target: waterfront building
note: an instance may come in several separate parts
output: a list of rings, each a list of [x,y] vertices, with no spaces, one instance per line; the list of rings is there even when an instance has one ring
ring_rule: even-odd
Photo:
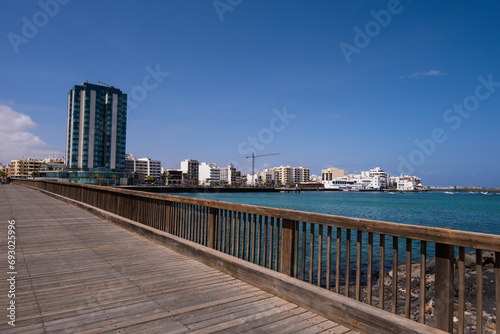
[[[277,184],[279,179],[279,171],[275,171],[274,169],[264,169],[263,171],[256,173],[252,176],[252,174],[247,174],[247,184],[250,185],[258,184],[263,185],[269,186]],[[255,184],[253,181],[254,177],[255,179]]]
[[[199,163],[197,160],[191,159],[186,159],[182,161],[181,162],[181,171],[185,174],[184,181],[186,181],[194,185],[198,185],[199,175]]]
[[[309,168],[299,167],[293,167],[293,175],[294,183],[295,185],[299,183],[309,182],[310,180],[310,172]]]
[[[400,176],[390,177],[390,183],[393,187],[394,185],[398,191],[412,191],[421,190],[423,187],[421,183],[421,178],[414,176],[405,175],[401,174]]]
[[[164,169],[163,168],[162,173],[165,177],[165,184],[168,185],[181,185],[183,182],[183,174],[182,170],[178,169]]]
[[[199,164],[199,184],[202,185],[207,186],[217,184],[220,182],[220,168],[214,163],[209,163],[203,162]]]
[[[384,189],[388,187],[389,181],[389,175],[379,167],[375,167],[375,168],[368,171],[368,176],[370,180],[370,187],[373,189]]]
[[[230,185],[237,186],[242,184],[243,180],[241,172],[236,169],[232,163],[228,167],[224,168],[220,168],[220,180],[221,184],[225,184]]]
[[[326,189],[353,190],[379,190],[387,188],[389,184],[389,175],[379,167],[377,167],[368,171],[363,171],[359,174],[350,174],[341,176],[333,177],[335,171],[332,170],[332,178],[330,181],[330,174],[325,170],[321,171],[323,176],[322,181]],[[344,173],[343,170],[338,170],[338,173]]]
[[[161,168],[161,161],[157,160],[153,160],[150,158],[136,158],[131,154],[127,154],[125,160],[125,171],[132,172],[138,174],[138,181],[145,181],[148,175],[155,178],[155,179],[160,180],[162,175]]]
[[[278,184],[285,186],[291,186],[295,185],[300,182],[308,182],[309,180],[310,171],[309,168],[301,167],[285,166],[281,165],[283,166],[273,168],[274,171],[278,172]]]
[[[65,161],[64,159],[54,158],[43,159],[42,161],[39,168],[39,177],[45,178],[48,179],[47,175],[56,172],[60,172],[64,170],[66,165],[65,166]]]
[[[334,167],[329,167],[331,168],[323,169],[322,170],[322,176],[321,181],[331,181],[336,178],[338,177],[342,177],[345,175],[345,171],[342,169],[341,169]]]
[[[273,170],[277,171],[279,176],[278,177],[278,184],[281,185],[286,186],[290,186],[294,183],[293,172],[293,167],[289,166],[282,166],[278,167],[274,167]]]
[[[106,185],[128,184],[132,178],[132,174],[125,172],[125,154],[127,110],[127,96],[118,89],[112,86],[95,85],[87,82],[75,86],[68,92],[68,101],[66,147],[66,168],[62,171],[47,172],[47,177],[66,182]]]
[[[24,178],[31,177],[33,172],[38,171],[41,163],[41,159],[35,159],[30,158],[26,159],[16,159],[12,160],[9,166],[9,170],[8,177],[11,178]]]
[[[36,173],[41,177],[45,176],[44,173],[40,173],[41,170],[43,172],[51,170],[62,170],[64,166],[64,159],[55,157],[50,157],[52,158],[42,159],[29,158],[27,159],[18,159],[12,160],[9,166],[9,171],[7,175],[10,178],[26,178],[31,177]]]
[[[76,85],[68,92],[68,109],[66,151],[66,164],[68,168],[82,171],[103,168],[109,171],[125,171],[125,156],[127,109],[127,96],[118,89],[112,86],[103,86],[86,83],[81,85]]]

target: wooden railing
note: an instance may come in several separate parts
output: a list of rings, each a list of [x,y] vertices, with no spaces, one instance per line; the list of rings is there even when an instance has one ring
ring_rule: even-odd
[[[493,252],[494,267],[487,270],[494,271],[494,296],[489,296],[497,306],[491,320],[494,324],[500,313],[500,236],[447,229],[402,224],[321,214],[167,195],[153,194],[105,187],[69,184],[45,181],[16,180],[16,183],[38,188],[79,201],[244,260],[322,287],[389,312],[450,332],[462,333],[472,318],[477,317],[475,332],[482,334],[486,320],[483,311],[483,251]],[[472,280],[475,286],[476,300],[466,304],[466,280]],[[466,256],[469,262],[471,250],[475,255],[474,268],[477,275],[466,275]]]

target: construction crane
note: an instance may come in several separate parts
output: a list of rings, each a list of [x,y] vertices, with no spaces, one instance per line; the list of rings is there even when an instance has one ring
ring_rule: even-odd
[[[251,156],[247,156],[245,157],[246,159],[251,158],[252,160],[252,185],[255,185],[254,165],[254,161],[256,157],[271,156],[275,155],[279,155],[280,153],[267,154],[259,155],[255,155],[253,151]]]

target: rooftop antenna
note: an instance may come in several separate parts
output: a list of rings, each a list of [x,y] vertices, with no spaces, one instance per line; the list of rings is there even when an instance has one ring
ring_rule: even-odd
[[[100,83],[99,84],[107,86],[107,87],[114,88],[114,86],[107,84],[101,81],[97,81]]]
[[[254,187],[255,183],[254,166],[254,161],[256,157],[271,156],[275,155],[279,155],[280,153],[267,154],[259,155],[255,155],[253,151],[251,156],[247,156],[245,157],[246,159],[251,158],[252,160],[252,184]]]

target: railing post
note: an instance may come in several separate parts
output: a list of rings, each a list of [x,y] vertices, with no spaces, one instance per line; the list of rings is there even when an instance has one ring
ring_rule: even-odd
[[[164,231],[168,233],[172,233],[172,201],[164,201],[166,202],[165,215],[166,215],[165,220],[165,229]]]
[[[208,234],[208,247],[214,249],[216,248],[216,233],[217,225],[219,210],[215,208],[211,207],[210,206],[209,219],[209,224],[208,229],[209,227]]]
[[[293,276],[293,264],[294,260],[293,256],[294,240],[295,233],[294,233],[296,226],[296,221],[285,219],[283,219],[282,222],[281,247],[280,268],[280,272],[289,276]]]
[[[499,319],[500,319],[500,252],[495,252],[495,281],[496,301],[496,319]],[[497,321],[497,331],[498,329],[498,320]]]
[[[454,247],[451,245],[436,243],[435,286],[435,328],[446,331],[451,333],[453,329],[453,308],[454,286]]]

